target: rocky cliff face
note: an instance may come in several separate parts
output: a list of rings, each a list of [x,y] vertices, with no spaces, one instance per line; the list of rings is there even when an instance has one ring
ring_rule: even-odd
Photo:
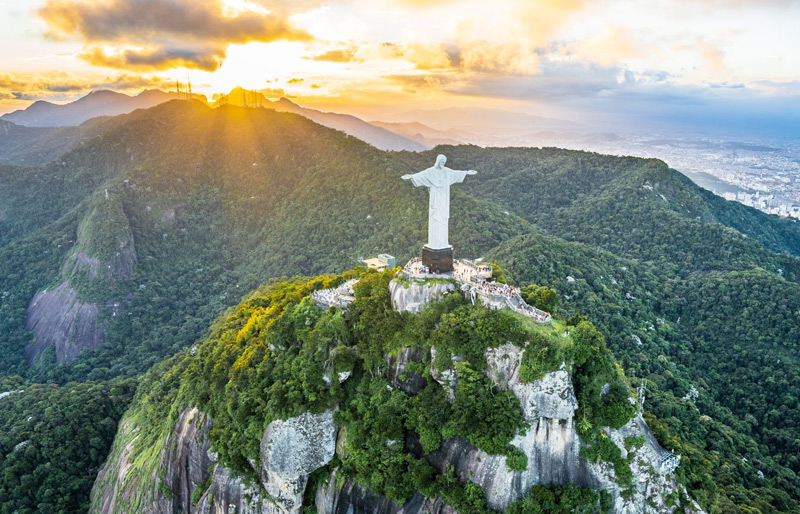
[[[407,503],[401,505],[377,495],[348,479],[340,479],[334,472],[328,481],[318,487],[315,497],[315,505],[319,514],[458,514],[454,509],[444,504],[439,499],[427,499],[417,492]]]
[[[92,492],[92,513],[137,512],[147,514],[203,513],[208,514],[295,514],[300,512],[306,484],[310,474],[330,461],[334,454],[337,431],[333,421],[334,409],[318,414],[305,413],[297,417],[270,423],[264,433],[261,446],[261,481],[254,483],[244,479],[217,462],[217,455],[211,451],[208,436],[212,423],[208,416],[193,408],[183,410],[172,432],[161,447],[157,463],[149,468],[136,469],[131,464],[138,428],[123,420],[109,458],[99,474]],[[207,484],[206,490],[196,494],[196,488]],[[194,494],[197,503],[191,502]]]
[[[81,302],[78,298],[77,293],[66,281],[52,290],[45,290],[36,294],[29,304],[27,310],[26,327],[32,332],[36,341],[26,347],[25,354],[26,361],[30,366],[47,347],[54,347],[57,363],[67,363],[72,362],[83,349],[95,349],[105,341],[105,334],[98,320],[99,310],[97,304]]]
[[[80,299],[75,285],[84,282],[125,280],[133,272],[137,259],[132,231],[120,200],[115,197],[100,198],[79,227],[77,242],[72,252],[64,261],[61,271],[63,282],[53,290],[44,290],[37,293],[28,305],[26,325],[33,333],[35,342],[27,347],[25,353],[26,361],[30,366],[47,347],[54,347],[57,363],[71,363],[81,351],[96,349],[105,341],[105,333],[100,316],[102,305]],[[109,301],[109,314],[113,317],[121,312],[121,302]]]
[[[192,492],[199,484],[209,478],[212,462],[209,453],[208,433],[211,427],[211,420],[196,409],[185,409],[180,415],[173,430],[160,451],[157,465],[151,467],[149,473],[138,470],[133,465],[136,460],[133,451],[139,428],[123,420],[109,458],[99,474],[92,491],[90,512],[100,513],[123,512],[140,512],[164,514],[176,512],[188,513],[197,512],[191,501]]]
[[[272,421],[262,435],[258,461],[250,462],[259,479],[247,481],[223,466],[209,449],[208,436],[212,421],[196,409],[185,409],[157,453],[159,460],[148,468],[134,452],[138,428],[125,418],[111,454],[92,491],[92,513],[112,512],[235,514],[299,514],[310,473],[328,464],[336,452],[346,460],[346,426],[339,432],[333,421],[335,408],[318,414],[306,413],[291,419]],[[489,455],[457,436],[446,441],[426,458],[441,474],[451,468],[462,483],[473,482],[485,492],[488,508],[500,512],[529,494],[532,485],[571,484],[610,492],[613,503],[612,514],[673,514],[677,507],[671,505],[679,490],[672,468],[661,466],[669,453],[662,448],[638,414],[619,430],[605,428],[604,435],[620,448],[632,471],[633,482],[624,495],[611,464],[586,461],[581,455],[582,443],[577,432],[574,417],[578,404],[567,365],[531,383],[523,383],[518,376],[524,349],[510,343],[485,351],[487,374],[497,388],[513,392],[529,428],[510,442],[527,456],[527,468],[519,472],[509,469],[504,455]],[[319,514],[457,514],[439,500],[416,494],[402,505],[375,494],[333,470],[330,477],[318,485],[313,497]],[[427,360],[422,349],[401,348],[396,355],[386,356],[389,380],[408,395],[417,394],[427,378],[408,372],[409,363]],[[449,291],[448,284],[409,285],[394,282],[392,290],[393,305],[399,310],[436,301]],[[444,388],[458,388],[457,376],[444,376],[448,370],[438,370],[430,377]],[[414,448],[415,434],[407,432],[407,450],[422,457]],[[687,512],[703,512],[695,504],[683,505]],[[626,449],[626,438],[637,437],[637,444]]]
[[[393,280],[390,284],[391,303],[394,309],[400,312],[407,312],[416,313],[424,309],[426,305],[432,302],[437,301],[447,294],[455,290],[456,286],[450,282],[436,282],[411,280],[407,282],[399,280]]]
[[[407,394],[411,395],[415,395],[425,386],[427,381],[422,375],[408,371],[407,366],[412,362],[417,363],[422,361],[426,351],[421,349],[404,347],[400,349],[396,355],[386,355],[385,358],[388,368],[388,379],[398,388]]]
[[[271,500],[265,496],[262,488],[256,484],[248,484],[240,477],[223,466],[215,465],[210,485],[199,501],[197,507],[193,512],[200,514],[272,514],[276,512],[275,507]],[[170,511],[177,514],[189,511]]]
[[[486,493],[488,507],[501,511],[514,501],[523,498],[533,485],[552,484],[563,485],[569,483],[585,487],[599,488],[600,483],[584,460],[579,457],[581,444],[574,426],[573,415],[578,406],[568,372],[564,367],[531,384],[520,383],[518,370],[523,350],[510,343],[486,352],[489,376],[500,388],[511,390],[519,400],[529,429],[522,435],[517,435],[511,444],[522,450],[528,458],[528,468],[521,472],[511,471],[506,465],[506,456],[489,455],[460,438],[451,439],[445,442],[440,450],[430,455],[431,463],[442,472],[448,466],[452,466],[462,481],[469,480],[481,486]]]
[[[642,447],[633,451],[634,455],[630,462],[634,477],[633,494],[627,498],[623,497],[610,463],[589,463],[580,456],[581,442],[575,427],[574,414],[578,407],[569,373],[565,366],[530,384],[521,383],[518,375],[523,349],[509,343],[486,351],[487,373],[498,387],[512,391],[518,399],[529,428],[524,434],[518,435],[510,442],[528,456],[528,466],[524,471],[515,472],[506,467],[506,456],[489,455],[459,438],[446,441],[440,450],[431,454],[429,461],[442,472],[451,465],[463,482],[468,480],[480,486],[486,493],[488,507],[501,512],[513,502],[526,496],[531,486],[551,484],[562,485],[569,483],[595,489],[604,489],[612,494],[615,514],[671,513],[675,508],[667,505],[666,497],[679,489],[673,475],[661,469],[661,462],[668,452],[661,448],[641,417],[637,416],[619,430],[607,429],[606,434],[621,449],[623,458],[628,456],[624,443],[626,437],[644,436],[645,442]]]

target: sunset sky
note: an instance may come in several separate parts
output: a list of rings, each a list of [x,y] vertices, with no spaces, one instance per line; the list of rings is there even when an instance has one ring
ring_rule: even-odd
[[[193,91],[211,96],[238,86],[261,90],[271,97],[287,96],[304,105],[357,114],[372,119],[408,109],[459,106],[495,107],[579,121],[668,119],[771,124],[778,127],[800,124],[800,0],[598,0],[594,1],[502,0],[435,1],[413,0],[0,0],[0,113],[26,107],[34,100],[69,101],[100,87],[131,93],[152,87],[174,89],[175,80],[191,80]]]

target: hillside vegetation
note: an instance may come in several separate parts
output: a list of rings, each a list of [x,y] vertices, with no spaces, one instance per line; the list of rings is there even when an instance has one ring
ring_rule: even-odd
[[[275,277],[339,272],[376,253],[389,252],[403,261],[418,252],[426,236],[427,190],[412,188],[398,177],[431,166],[437,153],[445,153],[452,169],[476,169],[480,174],[452,189],[451,241],[460,257],[483,257],[501,266],[510,282],[529,291],[546,285],[559,295],[553,313],[564,322],[583,314],[594,323],[636,387],[645,384],[645,408],[657,417],[650,423],[663,444],[684,455],[679,472],[696,498],[711,512],[796,512],[800,495],[798,430],[800,299],[800,225],[718,198],[659,161],[553,149],[442,147],[418,154],[381,152],[358,140],[289,113],[229,106],[213,109],[196,102],[174,101],[127,115],[90,121],[66,152],[39,167],[0,165],[0,375],[21,375],[26,382],[104,381],[139,375],[205,337],[213,319],[253,289]],[[34,339],[26,324],[30,302],[38,292],[55,292],[61,286],[95,309],[104,344],[59,365],[52,345],[25,364],[25,349]],[[50,317],[68,320],[69,305],[60,304]],[[19,155],[26,150],[18,138],[10,148]]]
[[[183,410],[194,406],[214,419],[209,440],[222,465],[258,484],[260,476],[257,464],[264,430],[273,421],[297,416],[305,412],[320,413],[338,405],[335,420],[341,432],[336,459],[316,473],[307,498],[313,498],[313,488],[333,470],[378,494],[402,504],[418,491],[441,500],[466,514],[488,512],[482,489],[471,482],[461,483],[450,473],[440,473],[433,463],[444,441],[458,436],[490,455],[506,455],[509,468],[522,471],[528,466],[527,457],[509,442],[527,428],[518,400],[511,391],[496,389],[487,375],[484,352],[510,342],[524,349],[525,381],[532,382],[565,364],[572,372],[582,436],[588,445],[587,458],[612,461],[621,487],[631,487],[631,471],[626,460],[604,454],[604,427],[621,428],[634,414],[627,381],[615,365],[601,335],[585,320],[564,337],[564,325],[541,326],[507,310],[495,311],[470,304],[458,293],[416,315],[394,311],[389,298],[389,283],[395,272],[381,273],[348,272],[341,276],[276,282],[258,290],[216,322],[208,338],[151,371],[143,381],[123,424],[138,428],[116,442],[109,462],[129,457],[136,464],[136,474],[125,479],[141,492],[116,491],[120,502],[132,509],[149,494],[148,476],[156,476],[163,463],[158,456]],[[560,497],[564,513],[601,506],[603,513],[610,509],[608,493],[560,487],[534,487],[530,496],[508,507],[511,513],[546,507],[541,502],[549,495]],[[345,316],[335,308],[323,312],[307,295],[314,290],[335,285],[357,276],[356,300]],[[410,348],[420,351],[421,361],[408,363],[408,373],[424,377],[424,385],[412,395],[395,386],[407,379],[390,376],[385,356]],[[443,387],[433,377],[431,370],[457,369],[458,385],[450,402]],[[417,440],[418,451],[409,449],[408,438]],[[334,377],[343,372],[348,376],[341,385]],[[121,457],[121,449],[132,450],[128,457]]]

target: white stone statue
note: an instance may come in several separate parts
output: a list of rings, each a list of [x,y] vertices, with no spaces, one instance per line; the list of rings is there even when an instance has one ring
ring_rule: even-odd
[[[459,171],[445,167],[446,157],[440,154],[437,158],[434,166],[414,174],[403,175],[401,178],[405,180],[411,180],[414,186],[424,186],[430,188],[428,230],[428,241],[426,246],[431,249],[442,249],[449,248],[448,234],[450,191],[450,185],[462,182],[467,175],[476,175],[476,170]]]

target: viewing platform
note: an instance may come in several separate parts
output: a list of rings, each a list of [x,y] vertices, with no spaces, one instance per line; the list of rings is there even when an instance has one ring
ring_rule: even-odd
[[[489,309],[497,309],[506,307],[541,324],[550,323],[551,314],[529,305],[524,301],[516,288],[509,285],[491,281],[492,273],[491,266],[468,260],[454,260],[454,271],[446,273],[434,273],[425,268],[420,257],[414,257],[396,274],[407,279],[423,281],[440,280],[454,281],[459,285],[462,292],[474,303],[478,300]],[[333,306],[344,311],[355,300],[354,287],[359,279],[352,279],[335,288],[324,289],[312,292],[311,297],[321,309],[326,310]]]
[[[539,323],[549,323],[552,319],[549,313],[527,304],[520,295],[517,289],[509,285],[490,281],[492,274],[492,266],[480,264],[469,260],[454,260],[454,271],[447,273],[433,273],[422,264],[421,258],[413,257],[398,274],[411,279],[431,280],[440,279],[449,279],[454,280],[461,285],[462,292],[468,293],[473,303],[478,299],[488,308],[495,309],[506,307],[530,318]]]
[[[313,291],[310,296],[316,302],[320,309],[327,310],[331,307],[335,307],[342,310],[346,310],[349,305],[355,300],[354,290],[354,286],[358,281],[358,279],[352,279],[337,287]]]

